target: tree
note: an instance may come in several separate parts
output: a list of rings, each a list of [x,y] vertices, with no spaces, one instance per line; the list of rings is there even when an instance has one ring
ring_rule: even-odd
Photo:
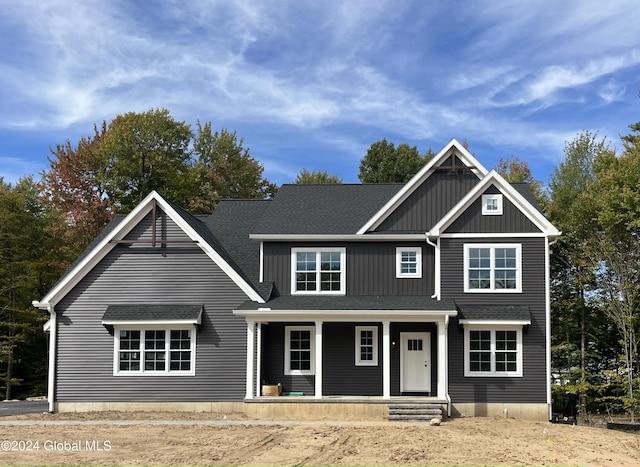
[[[192,165],[190,148],[192,133],[189,125],[174,120],[167,109],[156,109],[141,113],[130,112],[116,117],[109,125],[107,131],[102,135],[98,151],[105,169],[97,175],[97,180],[117,210],[123,212],[128,212],[153,190],[157,190],[165,196],[180,205],[186,206],[193,190],[192,177]]]
[[[527,162],[515,157],[508,159],[501,157],[495,169],[508,183],[528,183],[537,201],[542,205],[546,204],[545,201],[545,197],[542,188],[544,183],[534,178]]]
[[[389,142],[385,138],[372,144],[361,161],[360,166],[359,178],[362,183],[405,183],[411,179],[426,163],[434,157],[433,152],[429,148],[424,155],[421,156],[416,146],[411,147],[405,143],[401,144],[396,148],[394,144]]]
[[[94,135],[80,139],[75,149],[69,141],[50,150],[53,157],[48,158],[50,166],[49,170],[43,173],[39,186],[42,201],[59,216],[59,220],[50,226],[51,234],[59,240],[60,247],[52,264],[61,274],[114,216],[112,203],[103,184],[107,172],[106,162],[99,152],[101,142],[108,129],[104,121],[100,130],[94,124]]]
[[[55,276],[47,265],[47,255],[53,248],[46,233],[48,225],[54,221],[38,199],[38,189],[31,178],[24,178],[13,187],[7,184],[0,177],[0,270],[0,381],[6,400],[21,395],[34,395],[43,392],[46,372],[45,341],[41,328],[45,318],[42,313],[33,309],[30,300],[49,289],[54,284]]]
[[[595,290],[595,271],[592,252],[590,247],[598,231],[595,206],[592,197],[592,188],[596,181],[593,164],[598,156],[614,154],[605,139],[599,141],[596,134],[584,132],[565,145],[565,159],[554,170],[549,184],[550,198],[547,207],[551,221],[564,233],[554,248],[551,263],[554,279],[552,283],[552,334],[555,370],[562,378],[576,381],[566,386],[564,390],[579,394],[580,413],[585,416],[587,409],[587,397],[590,390],[594,388],[588,369],[590,365],[588,349],[590,341],[598,340],[596,334],[604,329],[599,326],[589,324],[598,318],[593,306],[588,303],[586,296]],[[578,375],[573,375],[573,367],[579,367]],[[560,359],[564,364],[558,367]],[[559,353],[565,354],[561,360]]]
[[[197,133],[194,144],[194,153],[197,158],[194,171],[195,189],[196,195],[191,197],[189,201],[189,207],[192,212],[199,213],[211,213],[220,200],[226,198],[255,198],[259,199],[272,196],[277,190],[276,186],[263,177],[264,167],[255,159],[251,155],[249,149],[243,147],[243,139],[238,139],[236,132],[230,132],[225,129],[212,133],[211,123],[207,122],[204,126],[197,122]]]
[[[299,184],[339,184],[343,183],[343,179],[337,175],[331,175],[326,171],[315,170],[310,172],[305,168],[303,168],[296,178],[294,183]]]

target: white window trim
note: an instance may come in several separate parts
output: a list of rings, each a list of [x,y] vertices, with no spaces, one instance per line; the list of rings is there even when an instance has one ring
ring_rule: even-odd
[[[503,194],[486,194],[482,196],[482,215],[503,215]],[[493,210],[488,209],[488,202],[493,200],[497,201],[497,209]]]
[[[346,248],[342,247],[319,247],[297,247],[291,249],[291,295],[346,295]],[[340,273],[340,290],[336,291],[320,291],[320,255],[324,252],[340,252],[340,262],[341,266]],[[314,252],[316,255],[316,291],[300,291],[296,290],[296,272],[297,252]]]
[[[477,244],[464,244],[464,293],[522,293],[522,244],[483,243]],[[473,289],[469,287],[469,251],[475,248],[487,248],[491,250],[490,256],[491,266],[490,265],[491,274],[490,279],[491,283],[491,287],[487,289]],[[495,248],[513,248],[516,252],[516,288],[512,289],[501,289],[495,288]]]
[[[422,247],[396,247],[396,278],[422,278]],[[416,273],[402,273],[402,252],[412,252],[416,253]]]
[[[523,328],[519,325],[464,325],[464,340],[465,344],[464,353],[464,377],[523,377]],[[491,371],[470,371],[470,331],[482,331],[491,331]],[[517,357],[516,362],[516,371],[512,372],[501,372],[495,371],[496,335],[496,331],[516,331],[516,353]]]
[[[114,347],[113,370],[113,376],[195,376],[196,350],[196,338],[197,334],[195,325],[180,325],[161,323],[156,324],[150,323],[143,325],[135,324],[137,325],[122,324],[114,325]],[[164,371],[144,371],[144,332],[148,330],[165,330],[165,336],[169,338],[165,340],[167,357]],[[141,331],[141,347],[140,351],[141,355],[140,366],[141,370],[135,371],[119,370],[120,334],[120,330],[135,331]],[[190,330],[190,353],[191,358],[189,371],[174,370],[170,371],[169,366],[170,360],[170,333],[166,332],[173,330]]]
[[[355,366],[378,366],[378,326],[355,326]],[[373,353],[373,360],[361,360],[361,331],[372,331],[373,345],[372,351]]]
[[[315,326],[285,326],[285,342],[284,375],[315,375]],[[291,368],[290,343],[291,331],[310,331],[310,358],[311,362],[309,370],[292,370]]]

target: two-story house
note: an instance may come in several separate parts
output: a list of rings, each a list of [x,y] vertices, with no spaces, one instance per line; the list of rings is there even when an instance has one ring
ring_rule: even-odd
[[[142,408],[194,410],[241,410],[253,415],[290,416],[303,413],[330,416],[380,416],[392,400],[430,401],[447,408],[450,414],[481,415],[501,414],[546,420],[550,414],[550,339],[549,252],[559,232],[544,218],[526,184],[510,184],[494,171],[488,171],[458,142],[452,139],[408,184],[322,185],[284,185],[272,200],[230,200],[222,202],[211,216],[194,217],[154,192],[128,215],[115,218],[47,295],[34,305],[51,312],[46,328],[50,332],[49,399],[51,410],[133,410]],[[277,397],[262,395],[263,383],[280,384],[285,395]]]

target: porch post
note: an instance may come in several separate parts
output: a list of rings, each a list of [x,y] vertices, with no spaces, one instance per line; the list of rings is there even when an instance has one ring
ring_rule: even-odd
[[[444,400],[447,398],[448,379],[448,350],[446,317],[437,322],[438,336],[438,382],[437,395],[439,399]]]
[[[323,380],[322,371],[322,333],[323,321],[315,321],[315,392],[315,399],[322,399],[322,384]]]
[[[261,396],[261,361],[262,357],[261,353],[262,347],[261,343],[262,337],[262,323],[258,321],[256,328],[256,345],[257,349],[256,354],[256,369],[255,373],[256,375],[256,380],[255,384],[256,388],[255,392],[256,396]]]
[[[253,399],[254,371],[254,356],[255,342],[254,337],[255,321],[247,321],[247,356],[246,379],[246,392],[245,399]]]
[[[383,339],[382,345],[383,359],[383,399],[391,399],[390,391],[391,393],[390,382],[390,335],[390,321],[382,321]]]

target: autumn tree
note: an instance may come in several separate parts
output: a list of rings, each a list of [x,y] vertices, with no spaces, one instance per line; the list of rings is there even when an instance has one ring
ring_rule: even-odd
[[[59,222],[53,223],[50,227],[52,235],[59,240],[60,247],[57,251],[57,259],[53,260],[52,264],[61,274],[70,263],[80,253],[111,219],[114,213],[111,199],[108,195],[103,183],[106,175],[106,163],[99,150],[107,130],[105,121],[99,129],[95,124],[93,135],[81,138],[75,148],[69,140],[50,149],[52,155],[48,158],[50,166],[49,170],[42,173],[39,185],[43,202],[59,216]]]
[[[360,164],[360,171],[358,177],[362,183],[405,183],[411,179],[434,155],[430,148],[424,155],[420,154],[416,146],[412,147],[405,143],[396,146],[385,138],[372,144],[367,151]]]
[[[534,178],[527,162],[522,160],[518,157],[512,157],[508,159],[501,157],[496,165],[495,169],[508,183],[527,183],[539,204],[544,205],[545,203],[545,196],[543,190],[543,183],[540,181]]]
[[[314,170],[310,172],[304,167],[297,176],[294,183],[299,184],[339,184],[343,183],[343,179],[337,175],[331,175],[326,171]]]
[[[195,193],[189,200],[189,210],[196,213],[211,213],[217,204],[224,198],[264,198],[272,196],[277,190],[276,186],[263,177],[264,167],[255,159],[251,155],[249,149],[243,146],[244,142],[242,138],[238,138],[236,132],[231,132],[224,128],[219,131],[212,132],[212,127],[210,122],[203,124],[197,121],[197,133],[195,137],[193,152],[196,158],[194,171]]]

